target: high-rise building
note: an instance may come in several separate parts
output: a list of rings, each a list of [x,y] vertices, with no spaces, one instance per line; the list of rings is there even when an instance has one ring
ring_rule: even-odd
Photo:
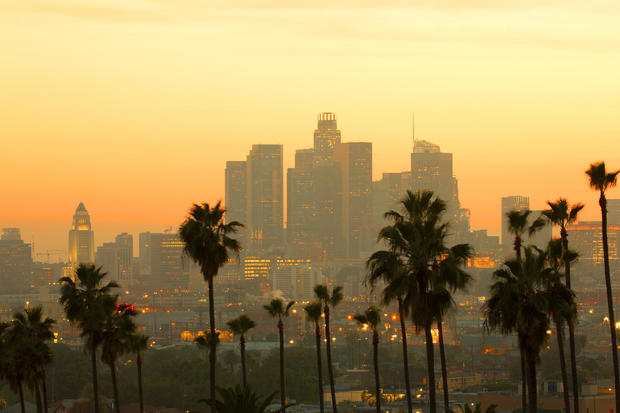
[[[74,265],[82,263],[93,263],[95,250],[94,245],[94,233],[92,230],[90,217],[83,203],[80,202],[73,217],[71,229],[69,232],[69,262]]]
[[[177,290],[186,289],[189,284],[189,260],[184,251],[184,243],[177,234],[171,233],[142,233],[140,236],[140,257],[141,261],[148,258],[150,271],[150,281],[155,290]]]
[[[246,185],[247,169],[247,165],[246,161],[227,161],[225,172],[225,205],[226,211],[225,216],[226,222],[236,221],[245,225],[247,218],[247,189]]]
[[[528,245],[533,245],[543,250],[547,248],[548,244],[552,237],[552,226],[546,218],[544,218],[546,225],[531,237],[528,237]],[[530,225],[535,220],[541,217],[543,212],[542,210],[532,210],[530,216],[529,221]]]
[[[3,231],[0,240],[0,292],[5,294],[12,293],[22,293],[28,291],[30,278],[32,262],[31,245],[25,243],[21,238],[15,239],[16,231]]]
[[[380,228],[388,224],[384,217],[385,212],[399,208],[399,202],[405,195],[410,186],[411,176],[410,172],[402,172],[398,173],[383,173],[381,180],[372,182],[372,213],[373,215],[372,222],[376,227]]]
[[[95,262],[97,266],[102,266],[108,277],[112,280],[122,283],[123,287],[133,283],[133,236],[127,233],[123,233],[116,236],[115,242],[107,242],[97,248]]]
[[[334,150],[334,162],[340,167],[341,189],[341,196],[338,204],[340,229],[344,250],[344,256],[352,258],[358,258],[361,251],[367,251],[370,247],[372,216],[372,199],[371,195],[372,175],[372,144],[365,142],[350,142],[337,144]]]
[[[324,112],[318,115],[318,126],[314,133],[314,162],[316,166],[327,164],[331,164],[335,146],[341,142],[341,133],[337,126],[337,122],[335,113]]]
[[[254,251],[265,251],[282,246],[283,224],[283,145],[253,145],[247,159],[247,229],[249,237],[249,250]]]
[[[272,290],[281,292],[286,298],[301,301],[307,300],[312,298],[314,285],[317,283],[311,260],[306,259],[279,257],[274,260],[272,274]]]
[[[575,250],[579,253],[579,261],[594,264],[602,264],[604,261],[604,251],[602,237],[602,223],[599,221],[582,221],[566,227],[571,248]],[[618,260],[618,234],[620,231],[620,226],[616,225],[607,225],[609,254],[609,258],[612,262]]]
[[[518,195],[513,196],[501,197],[501,241],[503,249],[507,252],[512,249],[513,238],[508,229],[508,220],[506,216],[507,213],[514,210],[519,211],[524,211],[529,209],[529,197]]]
[[[313,149],[296,150],[295,157],[295,167],[287,169],[287,240],[290,251],[295,255],[307,257],[312,255],[313,244],[316,236],[316,230],[315,226],[316,218],[316,188],[313,170],[313,161],[314,153]]]
[[[21,233],[19,228],[3,228],[0,237],[1,240],[7,240],[16,241],[21,240]]]

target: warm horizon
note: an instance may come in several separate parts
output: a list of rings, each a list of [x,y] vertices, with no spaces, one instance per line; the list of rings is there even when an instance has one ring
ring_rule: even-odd
[[[609,169],[620,169],[618,113],[620,109],[619,5],[610,1],[422,1],[413,6],[396,0],[374,7],[364,0],[335,1],[326,6],[303,0],[293,7],[279,0],[214,2],[207,6],[192,0],[173,2],[166,0],[87,1],[72,0],[40,1],[9,0],[0,5],[0,33],[8,45],[0,56],[0,109],[4,115],[0,130],[2,139],[0,227],[19,227],[28,243],[34,236],[36,251],[67,248],[67,235],[75,207],[83,201],[91,216],[97,246],[121,232],[159,231],[178,226],[192,203],[224,199],[224,162],[244,159],[253,143],[283,143],[285,168],[293,166],[294,150],[311,147],[318,112],[336,112],[343,142],[358,140],[373,142],[373,177],[409,169],[412,144],[411,113],[416,115],[416,137],[438,144],[444,152],[452,152],[462,207],[471,209],[471,227],[499,234],[501,196],[528,195],[533,209],[543,209],[546,201],[562,197],[587,204],[581,219],[600,220],[596,193],[589,188],[584,172],[591,162],[605,161]],[[611,189],[608,198],[620,198],[620,189]]]

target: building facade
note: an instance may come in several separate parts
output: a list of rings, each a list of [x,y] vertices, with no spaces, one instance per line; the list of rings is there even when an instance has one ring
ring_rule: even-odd
[[[73,217],[71,228],[69,232],[69,243],[68,254],[70,264],[77,265],[83,263],[93,263],[95,258],[94,235],[91,224],[90,216],[83,203],[80,203],[77,208]]]

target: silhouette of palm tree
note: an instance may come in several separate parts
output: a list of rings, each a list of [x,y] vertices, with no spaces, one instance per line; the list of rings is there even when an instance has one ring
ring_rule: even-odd
[[[321,331],[319,323],[323,311],[321,302],[308,303],[304,308],[305,313],[306,312],[307,319],[313,323],[315,328],[315,336],[317,360],[318,387],[319,393],[320,412],[324,413],[324,403],[323,386],[322,369],[321,350],[320,346],[321,336]]]
[[[238,335],[240,338],[240,350],[241,362],[242,380],[242,384],[244,388],[247,386],[246,363],[245,352],[245,334],[251,329],[255,327],[255,322],[246,315],[240,315],[240,316],[228,322],[227,324],[231,332],[236,336]]]
[[[362,327],[365,326],[370,327],[372,334],[373,356],[373,360],[375,380],[375,394],[376,402],[375,404],[377,413],[381,413],[381,399],[380,380],[378,358],[378,351],[379,337],[377,329],[381,321],[378,307],[370,306],[364,313],[355,315],[354,318]]]
[[[285,306],[282,299],[273,299],[269,305],[265,305],[264,309],[268,312],[270,316],[277,319],[277,326],[279,334],[279,355],[280,359],[279,363],[280,371],[280,393],[281,405],[283,408],[286,404],[286,385],[284,359],[284,327],[283,318],[288,317],[290,313],[290,310],[295,303],[295,301],[289,301]]]

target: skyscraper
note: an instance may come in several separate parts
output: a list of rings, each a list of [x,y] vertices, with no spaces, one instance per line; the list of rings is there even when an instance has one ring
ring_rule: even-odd
[[[501,244],[506,253],[512,249],[513,238],[508,229],[508,220],[506,216],[507,213],[513,210],[520,211],[529,210],[529,197],[518,195],[513,196],[501,197]]]
[[[410,172],[401,172],[397,173],[383,173],[381,180],[372,182],[372,213],[373,215],[372,222],[375,227],[380,228],[388,224],[384,217],[385,212],[391,210],[398,209],[398,203],[404,196],[407,190],[410,186],[411,176]]]
[[[69,232],[69,262],[74,265],[82,263],[94,263],[94,233],[92,230],[90,217],[83,203],[80,202],[74,214],[71,229]]]
[[[253,251],[273,249],[282,245],[283,219],[283,145],[261,145],[253,145],[247,159],[247,229],[249,237],[249,248]]]
[[[287,240],[290,251],[295,255],[307,257],[312,255],[312,246],[316,232],[314,225],[316,220],[316,203],[315,196],[316,186],[313,171],[313,161],[314,153],[313,149],[296,150],[295,157],[295,167],[287,169]]]
[[[151,282],[155,289],[172,290],[178,290],[187,288],[189,284],[189,260],[187,256],[184,252],[184,243],[177,234],[171,233],[142,233],[139,240],[145,242],[144,251],[144,256],[150,258]]]
[[[330,164],[332,160],[335,146],[341,142],[341,133],[337,126],[336,113],[324,112],[318,115],[318,126],[314,133],[314,162],[316,166],[326,164]]]
[[[19,228],[3,228],[0,237],[1,240],[11,240],[16,241],[21,240],[21,233]]]
[[[246,182],[247,170],[247,165],[246,161],[227,161],[225,172],[225,202],[226,214],[225,218],[226,222],[238,221],[245,225],[247,218],[247,200],[246,196],[247,190]]]
[[[361,252],[370,248],[369,241],[371,239],[370,232],[372,220],[372,200],[371,196],[372,176],[372,144],[364,142],[350,142],[336,145],[334,151],[334,162],[340,167],[341,189],[341,195],[339,201],[339,222],[345,257],[358,258]]]
[[[123,233],[115,236],[115,242],[107,242],[97,248],[95,262],[97,266],[102,266],[109,279],[122,283],[123,287],[133,283],[133,236],[127,233]]]
[[[19,235],[19,230],[15,231],[7,231],[3,229],[0,239],[0,291],[5,294],[10,293],[22,293],[28,290],[32,262],[31,245],[24,242]],[[19,238],[15,239],[16,235]]]
[[[592,264],[604,264],[604,250],[602,236],[602,225],[601,221],[583,221],[566,226],[571,247],[575,249],[579,254],[579,261]],[[616,262],[619,258],[618,253],[618,234],[620,231],[620,227],[617,225],[608,224],[607,229],[608,237],[609,259]]]

